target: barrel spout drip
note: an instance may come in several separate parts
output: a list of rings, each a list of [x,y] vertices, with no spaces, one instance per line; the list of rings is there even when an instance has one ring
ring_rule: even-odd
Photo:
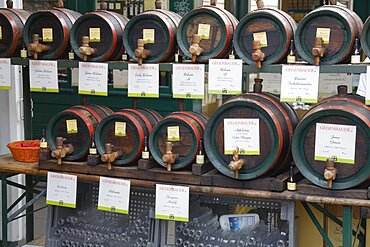
[[[252,59],[255,63],[256,61],[256,66],[259,70],[262,66],[262,61],[264,61],[265,57],[265,52],[264,54],[261,50],[261,44],[259,40],[256,40],[252,42],[253,48]]]
[[[162,161],[167,164],[167,171],[171,171],[172,165],[173,164],[179,159],[179,155],[172,152],[173,146],[172,142],[167,142],[166,145],[166,152],[162,157]]]
[[[88,56],[95,54],[96,50],[96,49],[89,46],[90,40],[91,39],[87,36],[83,36],[82,39],[82,45],[79,49],[79,51],[83,56],[83,61],[87,62],[86,61],[88,60]]]
[[[315,39],[315,43],[313,49],[312,48],[312,53],[314,57],[314,65],[319,66],[320,64],[320,58],[324,57],[326,54],[326,50],[327,49],[323,48],[323,39],[320,37],[316,37]]]
[[[189,47],[189,51],[192,55],[192,61],[193,63],[196,62],[198,56],[199,56],[204,53],[204,49],[200,46],[200,43],[202,39],[200,35],[196,34],[193,37],[192,41],[192,45]]]
[[[32,43],[28,44],[28,46],[27,47],[30,52],[33,53],[33,57],[36,61],[38,58],[38,53],[45,52],[43,51],[48,51],[50,50],[50,46],[44,45],[40,43],[40,39],[39,34],[33,34],[32,37]]]
[[[324,171],[324,177],[327,181],[328,185],[328,188],[332,188],[332,182],[336,179],[337,173],[337,169],[335,168],[335,164],[336,158],[331,158],[327,159],[327,165]]]
[[[101,161],[107,164],[108,170],[112,170],[112,163],[123,155],[123,152],[121,151],[117,151],[113,152],[113,147],[115,146],[110,143],[106,143],[105,146],[105,152],[101,157]]]
[[[68,155],[72,153],[73,153],[74,149],[71,143],[66,145],[63,144],[66,139],[62,137],[57,137],[56,140],[56,149],[52,151],[51,155],[52,157],[57,159],[57,164],[60,165],[62,164],[62,159],[66,157]]]
[[[241,170],[245,164],[245,160],[243,159],[239,159],[239,147],[237,147],[236,150],[233,151],[233,160],[229,163],[228,168],[230,171],[234,171],[234,178],[238,179],[239,177],[239,170]]]
[[[141,65],[143,64],[143,59],[147,58],[151,56],[151,51],[144,48],[145,43],[143,39],[138,39],[137,44],[137,48],[135,49],[134,56],[138,58],[138,64]]]

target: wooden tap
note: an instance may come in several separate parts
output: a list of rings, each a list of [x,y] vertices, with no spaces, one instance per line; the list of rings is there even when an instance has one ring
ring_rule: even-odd
[[[265,57],[265,55],[261,50],[261,44],[259,40],[256,40],[252,42],[253,48],[252,59],[255,63],[256,61],[256,66],[259,70],[262,66],[262,63],[260,62],[264,61]]]
[[[13,1],[11,0],[7,0],[6,3],[7,8],[12,9],[13,9]]]
[[[217,6],[217,0],[211,0],[210,3],[211,6]]]
[[[64,2],[61,0],[57,1],[55,4],[56,8],[64,8]]]
[[[105,155],[104,153],[101,157],[101,161],[105,163],[107,163],[108,169],[108,170],[112,170],[112,163],[117,159],[123,155],[123,152],[121,151],[117,151],[113,152],[113,147],[115,146],[110,143],[106,143],[105,146]]]
[[[264,8],[264,1],[262,0],[256,0],[257,8],[260,9]]]
[[[315,61],[314,59],[314,64],[318,66],[320,65],[320,58],[326,55],[326,50],[327,49],[323,48],[323,41],[322,37],[316,37],[314,46],[312,50],[312,54],[313,54]]]
[[[238,179],[239,177],[239,170],[242,169],[245,163],[245,160],[243,159],[239,159],[239,147],[236,147],[236,150],[233,151],[233,159],[228,166],[228,169],[232,171],[234,171],[234,178]]]
[[[197,57],[202,54],[204,53],[204,49],[200,46],[200,43],[202,39],[200,35],[196,34],[195,33],[192,40],[192,44],[189,48],[189,51],[192,55],[192,62],[196,62]]]
[[[138,64],[141,65],[143,64],[143,59],[147,58],[151,56],[151,51],[144,48],[145,43],[143,39],[138,39],[137,44],[138,47],[135,50],[134,54],[138,59]]]
[[[105,1],[101,2],[100,3],[100,10],[108,10],[108,6],[107,2],[103,2]]]
[[[332,183],[334,179],[335,181],[337,174],[337,169],[335,167],[336,158],[331,158],[327,159],[327,165],[324,171],[324,177],[327,181],[328,185],[328,188],[332,188]]]
[[[46,45],[44,45],[40,43],[40,39],[39,34],[33,34],[32,37],[32,43],[28,44],[28,46],[27,47],[30,52],[33,53],[33,57],[36,61],[38,58],[38,53],[44,52],[45,51],[49,51],[50,49],[50,47]]]
[[[83,36],[82,39],[82,45],[79,49],[79,51],[83,56],[83,61],[87,61],[88,60],[88,56],[95,54],[96,50],[96,49],[89,46],[90,40],[91,39],[87,36]]]
[[[162,1],[160,0],[156,0],[155,3],[155,8],[158,9],[162,9]]]
[[[167,142],[166,145],[166,152],[162,157],[162,161],[167,164],[167,171],[171,171],[171,166],[178,160],[179,156],[180,155],[175,154],[172,152],[173,146],[172,142]]]
[[[66,155],[73,153],[74,149],[72,145],[72,144],[65,145],[63,144],[66,139],[62,137],[57,137],[56,140],[56,149],[52,151],[51,155],[52,157],[57,159],[57,164],[60,165],[62,164],[62,159],[66,157]]]

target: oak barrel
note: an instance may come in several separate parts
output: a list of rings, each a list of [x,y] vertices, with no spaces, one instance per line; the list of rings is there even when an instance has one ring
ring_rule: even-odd
[[[368,57],[370,57],[370,16],[365,22],[361,35],[361,46],[363,50]]]
[[[106,118],[100,123],[96,130],[95,134],[96,144],[99,154],[103,155],[105,152],[105,144],[110,142],[113,146],[113,151],[122,151],[123,155],[112,164],[120,166],[133,163],[140,158],[143,150],[145,137],[148,137],[154,127],[163,118],[156,111],[147,109],[123,109]]]
[[[66,58],[71,49],[70,48],[70,34],[72,27],[75,22],[81,15],[80,13],[67,9],[63,8],[56,8],[48,10],[43,10],[32,14],[28,19],[25,25],[23,34],[24,38],[24,43],[26,47],[32,42],[32,37],[34,34],[38,34],[40,38],[40,43],[44,45],[49,46],[50,50],[39,53],[38,57],[41,59],[53,59]]]
[[[90,47],[96,49],[95,53],[88,57],[88,61],[97,61],[118,60],[122,59],[122,54],[124,53],[123,40],[123,32],[128,21],[128,18],[124,16],[114,12],[103,10],[87,13],[82,16],[75,22],[71,31],[70,40],[72,48],[76,55],[81,59],[83,56],[79,50],[82,44],[82,37],[87,35],[90,39]]]
[[[312,49],[314,46],[316,36],[321,36],[324,40],[323,48],[326,48],[326,53],[320,60],[321,64],[333,64],[349,62],[351,54],[354,48],[355,39],[360,37],[363,25],[362,21],[356,13],[346,8],[334,5],[328,5],[316,9],[306,15],[298,25],[295,35],[295,43],[299,56],[309,63],[314,65],[314,57],[312,54]]]
[[[294,34],[297,26],[293,18],[283,11],[275,9],[263,8],[251,12],[242,18],[236,29],[233,42],[235,49],[239,57],[249,64],[254,64],[252,58],[253,48],[252,44],[254,40],[260,40],[261,44],[261,49],[265,54],[264,64],[272,64],[286,61],[286,58],[288,54],[290,45],[290,41],[294,38]]]
[[[66,138],[66,143],[72,144],[74,148],[74,152],[64,158],[64,160],[71,161],[80,160],[84,160],[88,154],[89,149],[92,141],[92,137],[98,124],[105,118],[114,112],[105,106],[91,105],[81,106],[75,106],[59,113],[52,117],[48,124],[46,134],[47,140],[52,150],[56,149],[56,137],[61,137]],[[76,132],[73,127],[77,127]]]
[[[132,18],[127,24],[123,33],[124,41],[124,46],[128,55],[136,61],[138,61],[134,54],[135,50],[137,47],[138,39],[142,39],[153,36],[154,40],[151,39],[145,43],[145,48],[151,52],[151,55],[144,60],[145,62],[154,63],[170,61],[174,61],[174,55],[177,50],[176,33],[181,17],[177,14],[173,12],[165,10],[155,9],[157,10],[152,10],[146,11]]]
[[[324,188],[328,188],[328,182],[323,175],[327,165],[326,157],[336,156],[337,160],[334,166],[337,170],[336,178],[332,182],[332,189],[348,189],[363,184],[370,185],[370,107],[364,104],[365,98],[358,95],[350,94],[346,95],[347,88],[342,86],[342,93],[324,100],[316,105],[310,110],[304,116],[296,129],[293,139],[293,147],[292,149],[293,157],[297,167],[304,176],[313,183]],[[350,135],[349,139],[343,140],[344,137],[337,134],[346,131],[353,131],[353,127],[356,131]],[[316,133],[316,131],[321,131],[321,128],[329,129],[330,138],[324,137],[325,132]],[[351,144],[350,149],[343,149],[342,143],[352,143],[350,140],[355,142]],[[343,157],[339,156],[336,149],[348,154]],[[348,159],[347,155],[352,156],[350,152],[354,152],[354,160]],[[326,148],[322,149],[321,143],[325,144]],[[321,153],[327,154],[323,157]],[[315,152],[316,145],[318,146]],[[321,140],[316,138],[322,138]]]
[[[205,50],[202,54],[197,57],[197,62],[208,62],[209,59],[218,58],[225,58],[231,53],[233,36],[238,23],[238,21],[231,13],[224,9],[219,8],[215,6],[203,6],[196,8],[185,15],[182,19],[179,25],[179,30],[177,36],[177,40],[179,47],[184,54],[189,57],[193,55],[188,51],[193,42],[193,36],[203,32],[199,30],[205,30],[204,34],[206,34],[210,37],[204,36],[198,45]]]
[[[23,45],[23,29],[27,19],[31,15],[28,11],[17,9],[4,8],[0,10],[0,57],[8,57],[19,56],[19,52]]]
[[[149,138],[149,148],[153,157],[157,163],[164,167],[168,165],[161,160],[166,151],[166,142],[172,142],[173,146],[172,152],[178,156],[178,160],[173,164],[171,164],[171,169],[179,169],[184,168],[194,163],[195,163],[196,156],[199,150],[199,145],[200,141],[203,137],[204,130],[208,119],[200,113],[192,112],[174,112],[162,119],[153,130]],[[169,139],[168,132],[168,127],[177,129],[178,139]]]
[[[239,149],[239,158],[244,160],[244,164],[239,171],[238,179],[243,180],[250,180],[262,176],[274,176],[284,171],[288,168],[292,161],[290,149],[294,130],[298,122],[298,118],[294,110],[289,104],[281,102],[277,96],[269,93],[262,93],[256,87],[255,92],[233,97],[218,108],[209,120],[205,132],[204,143],[206,154],[211,162],[220,172],[229,177],[236,178],[233,170],[227,169],[233,158],[232,151]],[[230,144],[229,140],[233,140],[237,144]],[[225,135],[228,141],[225,148]],[[225,130],[225,122],[229,124]],[[231,148],[235,150],[228,150]]]

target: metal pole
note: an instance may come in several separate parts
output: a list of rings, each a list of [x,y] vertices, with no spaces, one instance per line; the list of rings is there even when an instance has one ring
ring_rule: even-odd
[[[352,246],[352,206],[343,206],[343,246]]]
[[[33,209],[34,209],[33,205],[30,205],[26,210],[26,215],[27,213],[26,220],[26,242],[30,242],[30,241],[34,240],[34,218]],[[27,203],[33,200],[33,176],[31,175],[26,175],[26,189],[27,187],[26,194],[26,201]]]
[[[6,174],[2,174],[1,176],[2,186],[2,246],[5,247],[7,246],[8,242],[8,227],[7,208],[7,178]]]

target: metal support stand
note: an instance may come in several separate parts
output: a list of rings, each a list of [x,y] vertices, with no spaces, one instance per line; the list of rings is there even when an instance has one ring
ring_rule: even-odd
[[[352,206],[343,206],[343,246],[352,246]]]

